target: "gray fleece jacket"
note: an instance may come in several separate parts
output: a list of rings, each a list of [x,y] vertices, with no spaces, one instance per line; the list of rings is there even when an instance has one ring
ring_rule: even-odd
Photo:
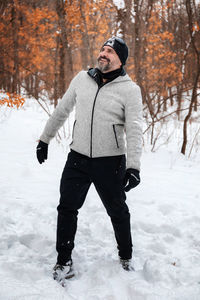
[[[97,157],[113,156],[127,154],[127,168],[132,168],[140,170],[140,160],[142,149],[142,101],[140,89],[131,79],[128,75],[118,77],[112,81],[107,83],[99,88],[95,80],[85,71],[81,71],[74,77],[62,99],[49,119],[40,138],[41,141],[48,143],[56,134],[58,130],[64,123],[75,106],[75,119],[72,136],[72,142],[70,146],[71,149],[92,158]]]

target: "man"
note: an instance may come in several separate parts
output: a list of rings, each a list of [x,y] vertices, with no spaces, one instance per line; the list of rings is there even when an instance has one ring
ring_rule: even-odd
[[[56,249],[58,253],[57,261],[53,273],[54,279],[59,280],[74,276],[72,257],[72,251],[74,247],[74,240],[77,227],[77,220],[78,210],[83,204],[90,186],[93,183],[111,219],[117,244],[120,263],[125,270],[129,271],[133,269],[131,265],[132,251],[132,244],[130,226],[130,214],[126,202],[126,192],[138,185],[140,181],[140,159],[142,148],[142,105],[140,89],[130,78],[126,73],[123,67],[128,57],[128,48],[124,41],[116,36],[107,40],[100,51],[98,58],[98,67],[84,71],[79,72],[71,82],[68,89],[47,123],[37,148],[37,158],[41,164],[47,159],[48,144],[65,121],[75,106],[75,119],[70,147],[70,152],[62,175],[60,189],[60,202],[58,206],[57,235]]]

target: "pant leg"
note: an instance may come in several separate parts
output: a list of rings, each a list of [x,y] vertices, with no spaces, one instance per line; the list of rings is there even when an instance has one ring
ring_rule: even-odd
[[[111,219],[118,247],[119,252],[119,256],[123,259],[130,259],[132,256],[132,242],[130,226],[130,215],[128,207],[125,201],[126,197],[124,190],[123,183],[125,172],[126,159],[124,154],[123,156],[110,157],[95,159],[94,158],[92,167],[93,171],[93,181],[96,189],[105,207],[107,212]]]
[[[77,228],[77,221],[78,209],[80,209],[83,204],[87,194],[89,188],[91,184],[90,178],[86,172],[88,160],[83,156],[73,151],[71,151],[68,156],[68,158],[62,175],[60,187],[60,202],[58,206],[57,235],[56,249],[58,253],[57,263],[64,264],[71,258],[71,254],[74,247],[74,241]]]

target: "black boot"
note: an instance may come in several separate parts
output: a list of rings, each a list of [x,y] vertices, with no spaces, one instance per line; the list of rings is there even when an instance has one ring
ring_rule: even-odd
[[[54,267],[53,270],[53,279],[59,282],[61,282],[66,279],[69,279],[75,276],[74,270],[73,268],[73,264],[72,260],[69,260],[65,265],[61,265],[57,263]]]
[[[131,263],[132,262],[131,259],[121,259],[120,257],[120,263],[123,269],[127,271],[135,271],[134,268]]]

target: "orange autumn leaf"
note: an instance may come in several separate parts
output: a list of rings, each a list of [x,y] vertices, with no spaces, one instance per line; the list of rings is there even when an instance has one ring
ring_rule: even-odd
[[[17,94],[13,93],[6,93],[7,97],[0,98],[0,105],[5,105],[5,104],[9,107],[18,107],[16,108],[22,107],[25,102],[25,99],[21,96]]]

